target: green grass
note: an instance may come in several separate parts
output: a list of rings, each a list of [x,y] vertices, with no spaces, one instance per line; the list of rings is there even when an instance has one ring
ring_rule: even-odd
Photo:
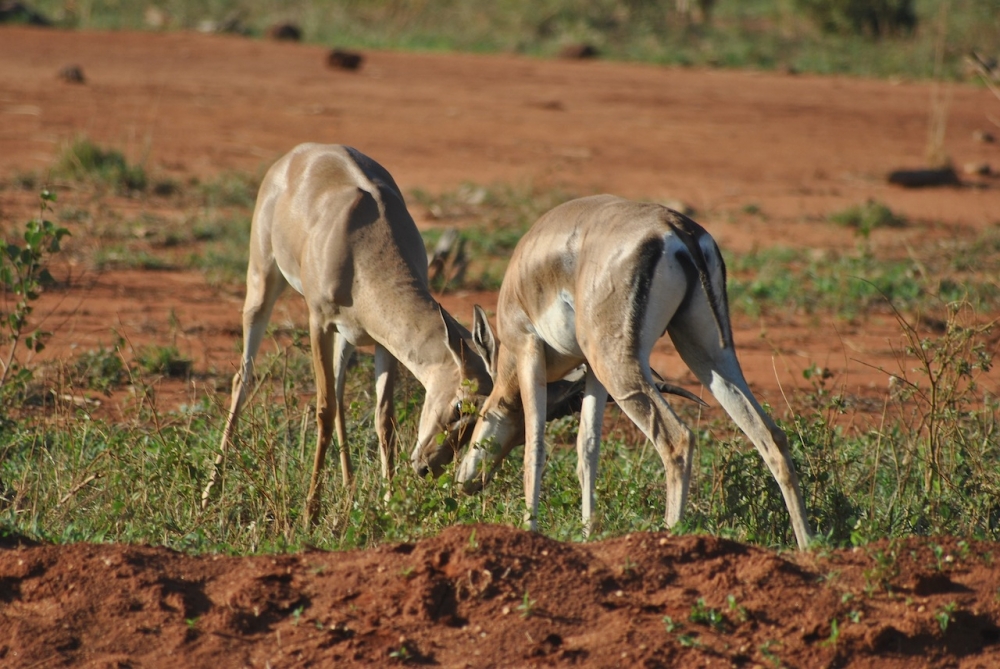
[[[494,290],[499,288],[510,255],[522,235],[543,213],[574,196],[560,189],[540,190],[530,186],[502,184],[487,186],[466,183],[455,190],[433,195],[417,190],[409,194],[410,205],[424,208],[440,225],[423,232],[429,251],[433,249],[446,228],[456,228],[459,232],[469,264],[462,283],[448,285],[452,290],[457,288]],[[444,288],[437,284],[436,289]]]
[[[483,495],[465,496],[447,474],[438,480],[417,480],[403,453],[391,486],[379,478],[370,394],[374,384],[371,357],[362,356],[348,378],[350,447],[356,467],[357,487],[352,495],[340,488],[337,466],[331,461],[325,475],[325,503],[318,527],[304,531],[302,514],[315,434],[307,350],[299,343],[261,360],[262,386],[250,402],[224,469],[217,496],[204,512],[198,504],[219,441],[225,410],[221,397],[205,397],[175,412],[156,412],[154,395],[139,384],[136,395],[145,399],[126,423],[108,423],[62,407],[35,421],[30,413],[9,415],[0,434],[0,477],[8,488],[0,514],[0,528],[56,541],[143,541],[185,550],[236,553],[282,551],[313,545],[330,549],[361,548],[433,534],[450,524],[479,522],[519,524],[524,509],[519,449],[514,452]],[[945,533],[1000,540],[1000,474],[994,465],[1000,452],[995,436],[1000,405],[977,386],[990,363],[984,330],[965,324],[966,313],[954,311],[945,335],[920,338],[901,321],[908,357],[900,362],[898,391],[885,397],[885,416],[858,414],[845,421],[851,402],[818,378],[811,392],[794,399],[793,417],[784,421],[813,525],[830,545],[859,545],[880,537]],[[794,545],[780,492],[761,460],[728,420],[700,420],[693,405],[678,404],[678,409],[697,433],[698,446],[687,516],[678,531],[711,533],[769,546]],[[650,445],[611,436],[602,447],[595,538],[663,528],[664,480],[662,464]],[[576,428],[572,419],[549,431],[550,455],[544,480],[539,527],[545,534],[564,540],[582,540],[575,451],[569,443]],[[403,449],[413,443],[422,392],[414,379],[404,375],[397,398]]]
[[[853,319],[868,313],[889,313],[891,304],[902,311],[942,312],[948,303],[968,301],[977,309],[989,312],[1000,310],[1000,287],[993,278],[1000,269],[1000,256],[995,252],[1000,246],[1000,228],[992,228],[972,239],[956,239],[944,245],[935,243],[914,248],[907,258],[886,257],[862,246],[857,251],[846,253],[832,251],[819,255],[803,250],[774,247],[739,255],[724,253],[729,273],[728,290],[731,309],[753,315],[783,312],[813,314],[832,313],[842,318]]]
[[[771,69],[785,67],[801,71],[879,76],[901,75],[926,78],[934,75],[939,0],[914,0],[913,7],[919,24],[912,34],[877,39],[850,31],[823,31],[800,0],[718,0],[711,23],[693,23],[674,11],[674,2],[642,0],[626,3],[598,0],[583,3],[566,0],[504,0],[492,3],[485,0],[378,0],[373,2],[296,0],[280,4],[271,0],[216,0],[209,4],[182,0],[165,0],[157,4],[169,18],[167,29],[193,29],[206,20],[220,22],[235,15],[241,17],[240,27],[250,35],[261,36],[269,25],[285,20],[298,23],[307,41],[333,46],[486,52],[515,52],[550,57],[567,43],[590,42],[607,58],[669,64]],[[952,0],[947,16],[946,43],[942,73],[955,79],[962,74],[962,56],[973,48],[993,55],[1000,40],[1000,4],[995,0]],[[91,29],[149,29],[144,20],[146,5],[110,0],[94,0],[69,9],[59,0],[39,0],[36,5],[63,25]]]
[[[456,522],[520,523],[523,511],[521,451],[515,451],[484,494],[469,498],[446,475],[437,481],[419,481],[407,465],[424,391],[405,373],[396,392],[402,454],[392,486],[379,477],[373,421],[371,357],[361,356],[348,375],[349,444],[357,470],[357,488],[352,495],[339,488],[339,472],[331,458],[325,477],[325,503],[318,528],[306,532],[301,519],[315,438],[311,364],[303,332],[280,333],[283,349],[260,360],[261,386],[251,399],[212,502],[205,512],[198,505],[222,433],[227,397],[204,390],[176,412],[156,406],[156,377],[191,372],[181,352],[166,343],[118,355],[122,345],[86,352],[63,365],[62,374],[37,376],[43,407],[11,402],[0,408],[0,529],[58,541],[142,541],[188,550],[240,553],[288,550],[310,545],[333,549],[362,547],[428,535]],[[900,315],[900,357],[895,384],[873,411],[812,373],[813,389],[775,411],[789,435],[812,523],[832,545],[861,544],[880,537],[943,533],[1000,540],[1000,479],[996,433],[1000,406],[987,377],[990,335],[975,323],[977,315],[1000,310],[997,286],[985,279],[1000,272],[1000,226],[978,235],[915,246],[904,258],[880,257],[866,239],[852,252],[818,254],[778,248],[727,257],[733,309],[807,312],[824,318],[861,316],[872,311],[892,312],[886,297],[902,314],[937,312],[947,324],[941,335],[918,336]],[[769,546],[793,546],[788,516],[776,485],[756,453],[726,418],[702,418],[693,405],[674,403],[697,435],[698,449],[687,516],[679,531],[712,533]],[[189,254],[191,265],[238,280],[245,267],[249,214],[245,187],[218,187],[210,199],[200,184],[185,184],[176,196],[190,216],[119,219],[107,237],[123,256],[143,249],[159,262]],[[428,237],[454,226],[464,235],[471,269],[459,287],[495,286],[516,239],[538,215],[570,195],[524,187],[468,185],[441,195],[413,194],[410,207],[425,207],[442,225]],[[614,431],[602,448],[594,538],[663,528],[664,473],[652,446]],[[578,422],[570,417],[550,426],[547,438],[551,446],[538,525],[545,534],[568,541],[583,538],[573,442]],[[132,385],[135,399],[124,422],[109,422],[65,404],[51,404],[52,396],[104,393]],[[109,215],[100,208],[90,215],[77,209],[67,218],[83,222]],[[214,379],[198,387],[225,387],[226,379]],[[623,420],[612,408],[607,425]],[[137,226],[156,232],[136,235]]]
[[[111,269],[130,269],[165,270],[173,267],[169,260],[161,256],[142,249],[138,249],[126,244],[109,244],[98,248],[93,252],[91,260],[93,267],[98,270]]]
[[[185,262],[186,266],[203,271],[210,282],[216,284],[236,284],[245,281],[247,268],[251,221],[250,214],[238,211],[231,215],[215,213],[195,222],[191,229],[194,240],[199,242],[187,256]]]
[[[224,418],[224,404],[205,398],[174,412],[156,412],[154,394],[144,387],[142,370],[132,377],[142,401],[129,421],[113,425],[64,408],[39,421],[12,413],[0,434],[0,477],[8,488],[0,515],[0,528],[58,541],[145,541],[191,551],[251,552],[292,550],[308,544],[330,549],[361,548],[433,534],[450,524],[479,522],[519,524],[523,509],[519,450],[514,452],[483,495],[465,496],[447,474],[436,481],[417,479],[402,455],[391,486],[379,477],[370,395],[374,382],[371,358],[363,355],[348,375],[350,443],[358,484],[352,495],[339,487],[339,473],[332,461],[325,474],[325,508],[315,531],[303,530],[302,513],[315,435],[308,353],[298,337],[289,348],[261,359],[263,384],[252,399],[224,468],[218,497],[202,512],[197,502],[216,451]],[[784,423],[813,524],[828,545],[859,545],[880,537],[945,533],[1000,540],[1000,473],[994,465],[1000,450],[994,435],[1000,404],[977,385],[990,365],[987,330],[965,323],[969,313],[953,309],[944,335],[921,337],[900,320],[907,358],[901,359],[896,390],[884,398],[884,415],[857,414],[848,420],[856,429],[843,429],[851,401],[814,374],[813,390],[792,399],[796,409]],[[687,516],[678,531],[710,533],[769,546],[794,544],[781,494],[759,456],[728,421],[700,421],[693,405],[678,404],[678,409],[697,433],[698,446]],[[610,437],[602,448],[594,538],[663,528],[664,480],[662,464],[650,445]],[[548,430],[549,454],[538,527],[546,534],[564,540],[582,540],[575,452],[571,445],[577,423],[571,418]],[[423,391],[405,374],[398,392],[401,444],[407,449],[413,442]],[[108,355],[81,355],[82,368],[106,367]],[[121,370],[113,366],[85,378],[120,378]],[[619,419],[613,408],[609,426]]]
[[[874,229],[887,227],[902,227],[906,225],[906,219],[894,213],[885,205],[869,199],[866,203],[830,215],[830,220],[839,225],[855,229],[863,238],[868,238]]]
[[[199,192],[206,208],[216,208],[233,207],[252,210],[255,203],[261,177],[239,172],[230,171],[222,174],[209,181],[196,183]]]

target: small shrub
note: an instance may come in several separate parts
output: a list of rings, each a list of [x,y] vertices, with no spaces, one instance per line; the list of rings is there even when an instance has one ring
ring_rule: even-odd
[[[56,200],[55,194],[44,189],[40,196],[40,217],[28,221],[22,236],[24,245],[14,242],[6,243],[0,258],[0,286],[3,290],[4,300],[0,307],[0,391],[23,389],[31,379],[32,372],[19,362],[19,353],[22,346],[32,353],[41,351],[50,333],[38,329],[29,330],[28,319],[33,310],[32,302],[38,299],[43,287],[52,283],[53,279],[47,268],[50,257],[59,252],[61,239],[70,233],[64,228],[58,227],[43,217],[50,208],[49,203]]]
[[[231,206],[252,209],[255,203],[260,179],[246,174],[235,172],[228,172],[211,181],[200,185],[200,190],[206,206],[213,207],[227,207]]]
[[[913,0],[797,0],[798,7],[813,20],[818,27],[825,32],[844,34],[864,35],[874,38],[912,34],[917,26],[917,17],[913,7]]]
[[[107,349],[103,346],[93,350],[87,351],[78,356],[70,365],[68,370],[69,380],[75,386],[102,392],[106,395],[110,395],[111,390],[120,386],[128,381],[128,371],[118,350],[125,344],[124,339],[119,336],[114,347]]]
[[[869,200],[862,205],[853,207],[831,215],[829,220],[842,226],[854,228],[861,235],[866,238],[870,235],[871,231],[877,228],[892,227],[903,227],[906,222],[905,218],[894,213],[885,205],[873,200]]]
[[[92,180],[106,185],[121,193],[146,190],[148,181],[147,176],[143,167],[129,164],[122,153],[113,149],[103,149],[86,138],[78,138],[62,152],[55,168],[55,173],[64,177],[79,180]]]
[[[141,371],[154,374],[162,374],[172,377],[185,377],[191,372],[192,360],[183,357],[175,346],[147,346],[139,349],[136,354],[136,363]]]
[[[693,606],[689,614],[689,620],[693,623],[703,625],[711,628],[718,632],[725,632],[728,622],[724,614],[718,610],[707,606],[703,598],[698,598],[696,602]]]

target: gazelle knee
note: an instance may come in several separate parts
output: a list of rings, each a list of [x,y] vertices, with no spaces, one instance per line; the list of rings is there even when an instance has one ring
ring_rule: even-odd
[[[671,440],[671,456],[679,466],[684,467],[689,465],[695,447],[696,439],[694,432],[690,430],[687,426],[681,424],[682,431],[680,435]]]
[[[770,432],[773,440],[780,452],[787,453],[789,445],[787,436],[783,430],[776,426],[770,426]]]
[[[783,487],[787,485],[796,484],[798,479],[791,459],[787,435],[777,427],[772,427],[771,433],[775,448],[767,450],[764,454],[767,463],[779,485]]]

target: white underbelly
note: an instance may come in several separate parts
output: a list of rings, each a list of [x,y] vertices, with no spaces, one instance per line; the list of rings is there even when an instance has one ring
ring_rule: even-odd
[[[303,294],[303,288],[301,279],[298,274],[283,267],[280,262],[277,262],[279,270],[289,285],[297,292],[301,295]]]
[[[563,289],[553,302],[545,310],[534,324],[536,331],[550,349],[563,356],[572,356],[583,357],[576,335],[576,317],[573,296]]]

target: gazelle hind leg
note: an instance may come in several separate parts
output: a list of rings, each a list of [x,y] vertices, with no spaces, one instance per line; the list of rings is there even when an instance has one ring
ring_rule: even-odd
[[[221,442],[220,449],[202,496],[202,508],[206,507],[220,468],[233,437],[240,412],[248,394],[253,377],[254,360],[262,342],[275,302],[287,284],[277,267],[273,262],[268,271],[261,271],[251,268],[248,272],[247,292],[243,309],[243,323],[244,343],[240,366],[233,379],[230,406]]]
[[[585,536],[589,536],[591,530],[595,488],[599,458],[604,409],[607,403],[608,392],[588,366],[586,377],[584,396],[580,413],[580,421],[577,442],[577,474],[582,494],[582,519]]]
[[[376,345],[375,350],[376,398],[375,419],[380,451],[382,476],[387,481],[392,478],[394,470],[394,462],[396,450],[396,427],[394,409],[394,391],[397,372],[397,363],[394,357],[381,345]]]
[[[811,535],[799,481],[789,452],[787,437],[762,408],[748,387],[734,350],[730,347],[722,348],[717,337],[702,337],[689,326],[672,326],[669,331],[678,353],[699,379],[712,393],[732,419],[750,439],[762,457],[780,487],[788,511],[799,549],[808,548]]]
[[[642,370],[636,360],[620,362],[612,380],[605,375],[605,384],[611,396],[626,414],[653,444],[661,458],[665,469],[666,496],[665,511],[665,524],[672,528],[682,517],[688,494],[694,446],[694,435],[680,420],[652,384],[648,369]]]

